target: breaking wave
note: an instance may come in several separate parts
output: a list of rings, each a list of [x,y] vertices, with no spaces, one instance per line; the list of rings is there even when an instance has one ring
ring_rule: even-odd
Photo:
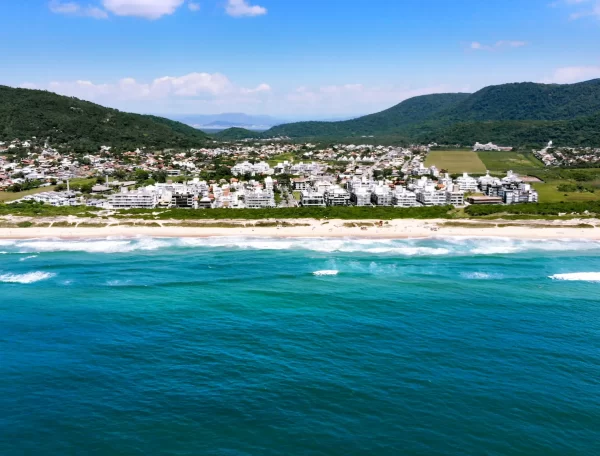
[[[596,282],[600,282],[600,272],[585,272],[581,273],[574,273],[556,274],[549,277],[554,280],[567,281],[579,281]]]
[[[10,283],[29,284],[49,279],[55,276],[56,274],[44,272],[30,272],[32,273],[18,274],[4,274],[0,275],[0,282],[6,283]]]
[[[281,250],[305,250],[324,253],[360,253],[403,257],[422,256],[447,256],[507,255],[531,251],[545,252],[592,251],[600,251],[600,242],[576,240],[523,240],[503,238],[459,238],[455,237],[424,239],[403,239],[399,240],[381,239],[323,238],[273,238],[239,237],[181,238],[153,238],[149,237],[127,238],[109,238],[99,239],[60,240],[56,239],[37,239],[13,241],[3,241],[2,248],[10,253],[32,254],[51,252],[79,252],[112,254],[167,249],[200,249]]]
[[[319,270],[321,271],[317,271],[313,272],[313,275],[318,276],[334,276],[338,275],[339,271],[337,270]]]

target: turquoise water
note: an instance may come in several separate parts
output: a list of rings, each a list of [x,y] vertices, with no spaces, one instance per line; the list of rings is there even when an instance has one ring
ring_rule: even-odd
[[[108,239],[92,241],[0,241],[0,455],[409,455],[413,454],[562,455],[600,455],[600,243],[577,241],[515,241],[499,239],[448,239],[393,241],[214,238],[210,239]]]

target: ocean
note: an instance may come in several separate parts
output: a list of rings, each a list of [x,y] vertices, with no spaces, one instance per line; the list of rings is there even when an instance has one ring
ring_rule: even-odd
[[[79,241],[39,240],[0,241],[0,456],[46,455],[234,455],[600,455],[600,243],[574,240],[533,241],[484,238],[447,238],[420,240],[208,238],[204,239],[111,238]]]

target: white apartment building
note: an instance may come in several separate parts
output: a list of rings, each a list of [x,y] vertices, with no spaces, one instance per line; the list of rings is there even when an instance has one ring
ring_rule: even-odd
[[[446,203],[456,206],[464,206],[464,193],[457,184],[452,186],[447,187],[446,194]]]
[[[363,207],[367,206],[371,206],[371,192],[365,188],[359,188],[351,193],[351,202],[356,206]]]
[[[417,195],[413,192],[403,187],[398,187],[393,195],[393,205],[397,207],[413,207],[418,205],[417,200]]]
[[[113,195],[109,195],[108,202],[111,208],[116,209],[129,209],[133,208],[148,209],[155,208],[158,202],[158,194],[153,187],[147,187],[147,188],[131,191],[126,188],[121,189],[121,192]]]
[[[443,205],[447,204],[447,198],[445,190],[437,190],[434,185],[429,185],[423,189],[419,189],[417,192],[417,201],[425,206],[430,206]]]
[[[301,192],[300,205],[303,207],[325,207],[325,199],[323,194],[309,189],[310,190],[305,190]]]
[[[246,208],[271,208],[276,207],[274,196],[273,192],[269,191],[265,191],[260,189],[255,189],[257,190],[246,192],[244,199]]]
[[[465,172],[462,176],[457,178],[456,183],[461,191],[467,192],[478,191],[478,184],[477,179],[470,176]]]
[[[330,187],[324,194],[325,202],[327,206],[346,206],[350,205],[350,194],[347,190],[343,189],[338,186]]]
[[[389,187],[382,185],[378,185],[374,190],[371,195],[371,201],[374,205],[381,206],[393,206],[393,193]]]

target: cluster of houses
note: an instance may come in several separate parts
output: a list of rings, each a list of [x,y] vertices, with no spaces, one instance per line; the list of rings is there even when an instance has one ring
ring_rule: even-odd
[[[533,151],[534,155],[539,159],[547,166],[583,167],[600,164],[600,148],[584,147],[577,148],[569,147],[555,147],[551,140],[544,149],[537,151]]]

